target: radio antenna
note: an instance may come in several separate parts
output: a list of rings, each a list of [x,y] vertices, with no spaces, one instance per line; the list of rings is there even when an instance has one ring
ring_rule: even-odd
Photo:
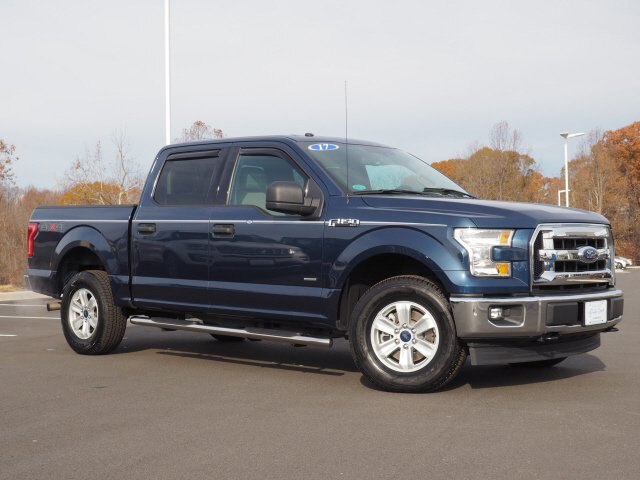
[[[347,204],[350,196],[349,171],[349,157],[348,134],[348,101],[347,80],[345,80],[344,85],[344,97],[345,119],[345,145],[346,167],[346,175],[347,197]]]
[[[347,86],[347,82],[345,79],[344,86],[344,94],[345,116],[345,141],[347,141],[348,137],[348,95]]]

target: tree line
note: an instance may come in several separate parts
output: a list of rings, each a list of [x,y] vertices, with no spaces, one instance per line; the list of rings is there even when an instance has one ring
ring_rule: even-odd
[[[14,146],[0,138],[0,255],[0,285],[23,286],[23,274],[26,269],[26,225],[33,209],[39,205],[55,205],[92,204],[113,205],[137,202],[145,178],[130,153],[130,143],[124,132],[116,132],[111,137],[109,145],[114,153],[111,160],[105,159],[105,148],[101,140],[71,161],[61,185],[54,189],[18,188],[13,167],[19,159]],[[616,130],[590,132],[569,165],[571,206],[601,213],[612,222],[617,253],[636,260],[640,257],[640,121]],[[487,145],[474,144],[465,156],[437,162],[431,164],[480,199],[533,202],[551,204],[558,204],[558,191],[564,189],[564,168],[558,177],[544,177],[534,159],[523,149],[521,133],[503,121],[492,128]],[[181,142],[197,141],[223,137],[223,131],[197,120],[175,140]]]
[[[640,257],[640,122],[635,122],[620,129],[604,132],[594,129],[580,146],[578,154],[569,162],[571,207],[594,211],[607,217],[612,225],[617,253],[636,260]],[[541,174],[535,160],[521,150],[521,134],[516,130],[511,130],[505,121],[496,125],[491,132],[489,146],[475,146],[466,157],[437,162],[431,164],[480,199],[503,200],[558,204],[559,190],[564,190],[564,166],[559,177],[546,177]]]
[[[100,139],[94,145],[75,157],[70,163],[60,184],[51,189],[21,188],[17,187],[13,167],[19,160],[15,146],[0,138],[0,289],[24,286],[23,275],[27,267],[26,250],[26,230],[28,221],[34,208],[40,205],[75,205],[84,204],[107,205],[133,204],[138,202],[145,177],[131,153],[130,142],[125,132],[119,131],[113,133],[106,147]],[[223,137],[222,129],[214,128],[202,121],[195,121],[189,128],[185,128],[174,142],[188,142]],[[108,150],[112,155],[106,154]]]

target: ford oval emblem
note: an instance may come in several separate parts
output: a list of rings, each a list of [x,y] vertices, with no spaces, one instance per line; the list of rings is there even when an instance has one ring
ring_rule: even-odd
[[[323,143],[321,144],[313,144],[306,147],[310,150],[315,151],[330,151],[339,149],[339,146],[335,144],[327,143]]]
[[[589,264],[593,263],[597,261],[599,256],[598,251],[596,248],[589,246],[585,246],[578,249],[577,254],[578,258],[581,262]]]

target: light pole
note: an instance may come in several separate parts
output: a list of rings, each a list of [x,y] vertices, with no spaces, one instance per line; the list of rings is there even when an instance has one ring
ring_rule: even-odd
[[[565,140],[564,147],[565,174],[565,206],[569,208],[569,188],[568,165],[568,139],[579,136],[584,135],[584,133],[574,133],[570,134],[565,132],[560,134]],[[559,197],[559,205],[560,203],[560,195]]]
[[[165,0],[165,108],[166,112],[165,119],[165,131],[166,143],[167,145],[171,143],[171,102],[170,73],[170,0]]]

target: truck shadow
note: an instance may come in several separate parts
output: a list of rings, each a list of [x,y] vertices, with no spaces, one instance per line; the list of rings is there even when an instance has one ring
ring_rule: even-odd
[[[607,369],[605,364],[596,357],[588,354],[583,354],[566,360],[557,366],[546,368],[539,368],[507,365],[487,366],[472,366],[468,360],[457,377],[444,387],[435,393],[442,393],[459,389],[468,386],[473,389],[479,389],[505,387],[553,382],[575,377]],[[360,380],[362,385],[371,389],[381,391],[378,387],[371,383],[363,376]]]
[[[114,354],[123,354],[149,350],[155,350],[158,355],[216,362],[220,364],[230,364],[332,376],[341,376],[358,371],[352,359],[347,341],[340,339],[336,340],[332,349],[312,347],[296,348],[290,345],[268,342],[257,342],[249,341],[226,343],[215,340],[208,335],[183,332],[174,332],[143,328],[128,329],[125,339]],[[605,370],[606,366],[599,358],[590,354],[583,354],[568,359],[558,365],[548,368],[532,368],[512,366],[471,366],[468,360],[456,379],[439,391],[445,392],[459,389],[468,386],[473,389],[479,389],[525,385],[558,381]],[[360,381],[362,385],[373,390],[380,390],[362,375]]]
[[[605,370],[606,366],[599,358],[590,354],[583,354],[572,357],[553,367],[541,368],[512,365],[496,366],[471,366],[468,361],[460,373],[443,391],[457,389],[466,385],[474,389],[490,388],[525,385],[558,381]]]
[[[151,332],[146,327],[143,333],[127,331],[127,335],[115,354],[123,354],[148,350],[157,350],[158,355],[213,361],[213,362],[310,373],[331,376],[341,376],[349,372],[358,372],[352,360],[346,341],[342,340],[336,341],[333,348],[329,349],[314,347],[305,347],[297,348],[291,345],[264,341],[220,342],[205,334],[157,331]]]

